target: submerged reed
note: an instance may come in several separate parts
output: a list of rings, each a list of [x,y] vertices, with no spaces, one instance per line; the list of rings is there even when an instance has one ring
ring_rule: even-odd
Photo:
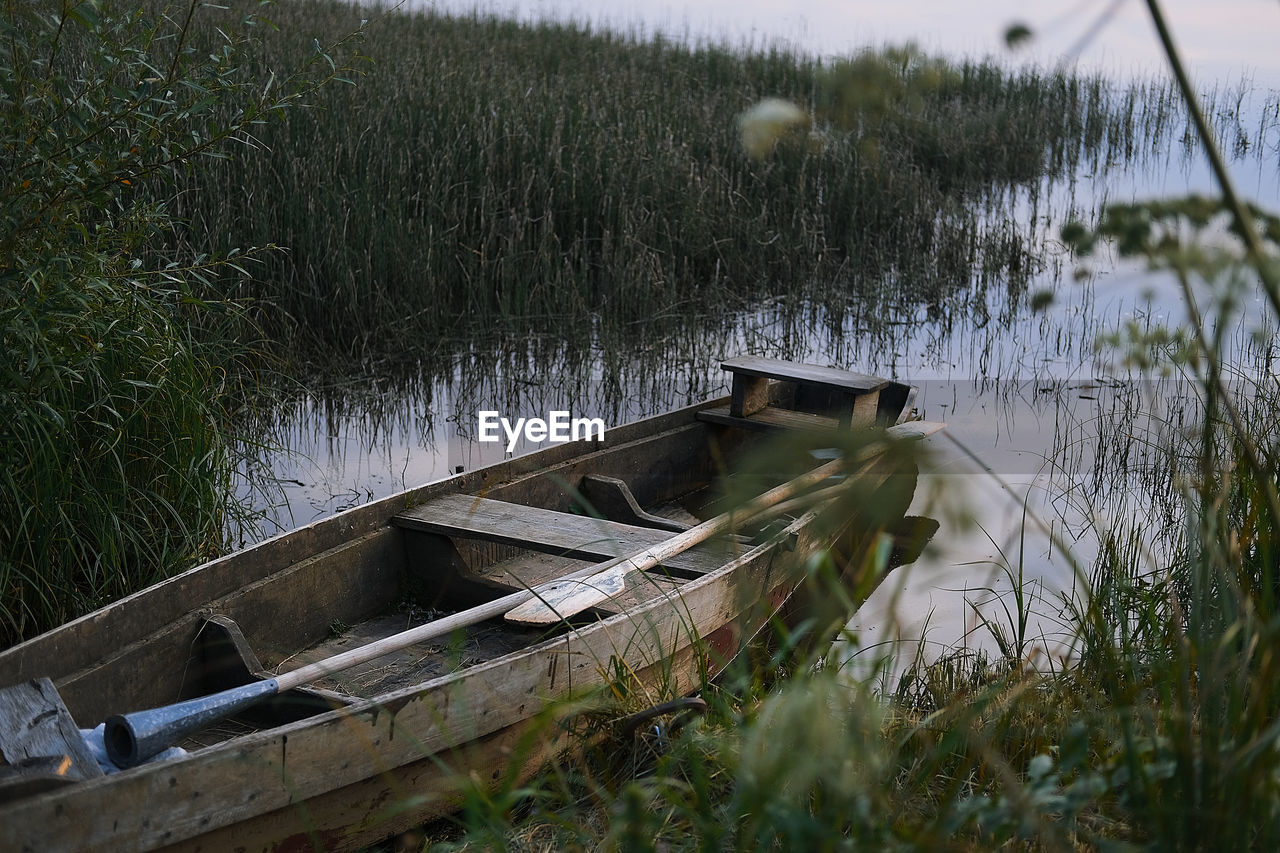
[[[327,0],[275,8],[279,29],[258,58],[265,70],[307,50],[313,36],[344,30],[369,16],[367,49],[375,60],[357,86],[331,89],[315,110],[293,111],[284,123],[255,131],[264,152],[248,152],[193,178],[177,212],[190,223],[184,239],[197,246],[273,241],[290,249],[252,282],[228,283],[257,302],[262,323],[281,341],[310,342],[303,352],[316,359],[357,355],[414,359],[442,343],[505,332],[569,338],[622,329],[643,340],[658,310],[686,316],[724,314],[782,295],[825,304],[837,315],[914,314],[921,305],[981,306],[986,288],[1006,288],[1013,303],[1042,261],[1003,200],[1013,187],[1036,197],[1047,178],[1070,178],[1083,163],[1107,164],[1149,143],[1134,114],[1147,107],[1132,91],[1117,99],[1102,79],[1008,70],[985,64],[943,64],[909,50],[872,53],[832,67],[782,50],[750,52],[595,32],[569,24],[524,25],[492,18],[369,10]],[[813,132],[758,160],[744,156],[735,133],[739,113],[767,95],[816,109]],[[838,118],[859,115],[852,130],[836,130]]]

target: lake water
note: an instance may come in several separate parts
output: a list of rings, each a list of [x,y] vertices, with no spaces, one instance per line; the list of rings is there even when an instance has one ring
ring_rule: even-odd
[[[1078,0],[1062,3],[1028,3],[1023,0],[908,0],[890,4],[875,0],[812,0],[803,4],[770,0],[691,0],[684,2],[629,0],[411,0],[406,4],[464,13],[474,9],[524,20],[570,20],[621,31],[662,35],[695,43],[785,45],[818,56],[844,55],[869,46],[898,45],[911,41],[930,52],[952,57],[995,58],[1015,64],[1025,62],[1051,68],[1065,63],[1122,77],[1163,73],[1166,66],[1145,3],[1138,0]],[[1187,66],[1200,81],[1250,79],[1264,86],[1280,85],[1280,54],[1275,49],[1275,34],[1280,28],[1280,6],[1270,0],[1165,0],[1160,4]],[[1004,33],[1015,22],[1028,26],[1036,37],[1013,53],[1006,48]]]
[[[917,383],[924,418],[949,422],[947,433],[931,439],[913,513],[941,519],[943,526],[920,560],[892,575],[851,621],[849,638],[837,652],[860,674],[887,649],[901,652],[889,670],[900,671],[922,641],[928,654],[956,648],[995,648],[985,620],[1005,625],[1014,581],[1038,599],[1027,630],[1039,655],[1062,654],[1063,596],[1073,596],[1096,551],[1095,519],[1150,511],[1130,504],[1125,488],[1098,490],[1095,453],[1114,453],[1117,429],[1134,440],[1126,444],[1140,466],[1142,437],[1163,427],[1128,410],[1145,388],[1116,381],[1093,351],[1096,334],[1130,320],[1181,322],[1186,312],[1174,282],[1105,255],[1092,260],[1083,280],[1055,236],[1071,211],[1091,219],[1102,202],[1215,189],[1199,154],[1174,145],[1141,163],[1082,172],[1074,181],[1043,188],[1036,221],[1028,222],[1028,199],[1014,197],[999,215],[1016,218],[1047,247],[1047,262],[1031,288],[1051,290],[1056,298],[1045,312],[1010,311],[999,288],[982,291],[983,304],[939,318],[922,309],[874,335],[847,322],[815,322],[806,313],[768,304],[669,352],[633,355],[568,353],[533,359],[514,345],[512,354],[458,353],[451,368],[422,381],[412,376],[347,377],[302,390],[275,410],[255,479],[279,482],[281,500],[254,538],[503,457],[502,446],[475,442],[477,411],[491,408],[510,418],[543,416],[555,408],[617,424],[725,392],[718,360],[746,352],[847,367]],[[502,7],[522,17],[553,15],[700,40],[787,40],[822,54],[910,38],[947,55],[996,54],[1004,24],[1022,19],[1040,34],[1029,60],[1052,66],[1068,51],[1082,63],[1124,75],[1157,73],[1160,58],[1141,3],[1123,3],[1095,37],[1083,39],[1112,3],[1088,3],[1034,20],[1026,3],[806,3],[802,15],[778,3],[705,3],[677,6],[526,3]],[[1260,105],[1280,82],[1280,62],[1267,35],[1280,31],[1280,7],[1273,2],[1218,3],[1169,3],[1169,17],[1200,79],[1232,91],[1246,74]],[[1231,161],[1241,192],[1268,208],[1279,208],[1280,125],[1268,121],[1251,149]],[[585,373],[556,370],[567,361],[599,362]],[[1050,546],[1047,529],[1070,544],[1070,556]]]

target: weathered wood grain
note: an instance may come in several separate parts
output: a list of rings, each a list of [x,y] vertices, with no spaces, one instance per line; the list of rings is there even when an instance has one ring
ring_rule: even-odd
[[[837,418],[769,406],[758,411],[748,417],[735,416],[728,406],[705,409],[697,414],[699,418],[707,422],[721,424],[759,432],[791,431],[796,432],[832,432],[838,428],[840,422]]]
[[[103,774],[80,734],[79,730],[49,678],[39,678],[0,689],[0,771],[10,771],[0,774],[0,800],[10,782],[21,778],[27,768],[68,781],[97,778]]]
[[[673,535],[669,532],[507,502],[465,495],[445,495],[396,516],[393,523],[406,528],[455,537],[472,537],[562,556],[601,560],[623,556],[662,544]],[[727,550],[722,546],[706,544],[671,557],[663,563],[667,568],[700,575],[719,567]]]
[[[861,394],[877,390],[889,384],[889,380],[835,368],[749,356],[743,356],[721,362],[724,370],[732,372],[736,378],[740,375],[780,380],[844,391],[851,391]]]
[[[757,412],[768,404],[770,380],[766,377],[742,373],[735,373],[732,382],[730,402],[730,412],[736,417],[747,417]]]

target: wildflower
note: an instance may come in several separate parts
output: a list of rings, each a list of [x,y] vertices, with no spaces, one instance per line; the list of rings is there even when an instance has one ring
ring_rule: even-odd
[[[744,112],[737,120],[744,148],[752,158],[762,158],[772,151],[777,141],[791,129],[807,126],[810,120],[807,114],[793,103],[779,98],[767,98],[760,101]]]

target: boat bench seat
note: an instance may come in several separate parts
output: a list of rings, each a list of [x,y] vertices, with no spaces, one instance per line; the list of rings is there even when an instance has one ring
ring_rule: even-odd
[[[883,417],[882,413],[896,411],[904,401],[905,387],[881,378],[839,369],[749,356],[722,361],[722,368],[732,374],[730,405],[702,410],[697,417],[706,421],[757,430],[846,430],[871,426]]]
[[[394,524],[403,528],[454,537],[461,537],[514,546],[548,554],[598,561],[634,554],[663,542],[676,533],[464,494],[442,495],[394,517]],[[693,579],[719,568],[731,554],[731,543],[711,541],[692,548],[667,560],[662,566],[671,576]]]

